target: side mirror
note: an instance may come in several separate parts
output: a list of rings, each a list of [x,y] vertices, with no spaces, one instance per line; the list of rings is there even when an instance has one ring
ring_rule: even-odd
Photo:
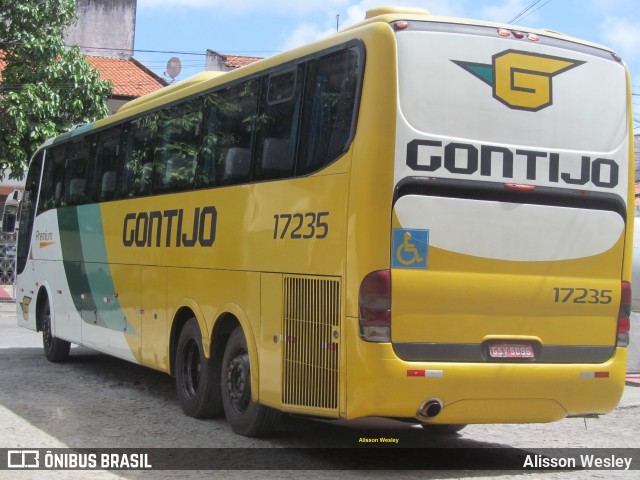
[[[22,196],[22,192],[15,190],[5,199],[4,211],[2,221],[2,231],[6,233],[14,233],[16,229],[17,216]]]

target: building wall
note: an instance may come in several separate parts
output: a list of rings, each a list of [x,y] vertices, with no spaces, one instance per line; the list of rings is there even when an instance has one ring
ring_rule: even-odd
[[[115,114],[118,110],[121,107],[129,101],[131,101],[131,98],[125,98],[127,99],[119,98],[110,98],[107,102],[107,106],[109,110],[109,115]]]
[[[233,69],[229,67],[224,63],[226,57],[212,50],[207,50],[206,55],[205,67],[205,71],[229,71]]]
[[[79,45],[83,54],[119,58],[128,58],[133,56],[135,29],[136,10],[137,0],[77,0],[77,9],[80,17],[76,25],[69,29],[66,41],[67,45]]]

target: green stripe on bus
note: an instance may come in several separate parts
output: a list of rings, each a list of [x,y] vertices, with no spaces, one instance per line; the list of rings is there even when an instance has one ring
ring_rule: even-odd
[[[139,335],[128,320],[115,295],[115,288],[108,263],[100,208],[98,204],[78,207],[66,207],[58,210],[58,220],[63,258],[68,259],[63,261],[65,272],[75,307],[84,322],[117,331],[125,331],[130,334]]]

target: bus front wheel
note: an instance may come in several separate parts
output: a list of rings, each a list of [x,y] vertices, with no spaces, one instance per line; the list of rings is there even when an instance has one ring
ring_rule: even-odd
[[[39,313],[40,317],[40,325],[42,330],[43,340],[43,346],[45,355],[48,360],[55,363],[61,362],[65,362],[68,358],[70,350],[70,342],[57,338],[53,335],[51,323],[51,311],[48,299],[44,299]]]
[[[275,426],[280,418],[280,412],[252,401],[251,396],[250,361],[245,337],[241,327],[237,327],[232,333],[226,346],[223,359],[221,388],[223,405],[227,420],[233,431],[244,436],[255,437],[267,435]]]
[[[197,418],[205,418],[220,415],[222,411],[222,405],[219,387],[220,383],[220,370],[216,366],[212,357],[206,359],[202,342],[202,335],[196,318],[192,318],[187,321],[182,330],[178,341],[176,357],[176,387],[180,404],[184,412],[189,416]]]

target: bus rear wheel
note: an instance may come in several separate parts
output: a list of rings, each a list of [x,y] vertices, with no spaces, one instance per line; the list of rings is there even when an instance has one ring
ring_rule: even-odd
[[[257,437],[264,436],[271,432],[278,422],[281,415],[278,411],[255,402],[251,400],[250,364],[247,346],[242,327],[236,327],[229,339],[224,352],[222,371],[222,380],[221,384],[223,405],[227,420],[234,432],[249,437]]]
[[[182,330],[178,341],[176,357],[176,387],[180,404],[184,412],[189,416],[197,418],[207,418],[222,414],[222,402],[220,392],[220,371],[212,356],[206,359],[202,342],[202,335],[196,318],[192,318],[187,321]]]
[[[70,342],[57,338],[52,334],[51,317],[51,311],[48,299],[44,299],[39,314],[39,322],[42,329],[43,341],[43,346],[45,355],[48,360],[55,363],[68,361],[70,349]]]

